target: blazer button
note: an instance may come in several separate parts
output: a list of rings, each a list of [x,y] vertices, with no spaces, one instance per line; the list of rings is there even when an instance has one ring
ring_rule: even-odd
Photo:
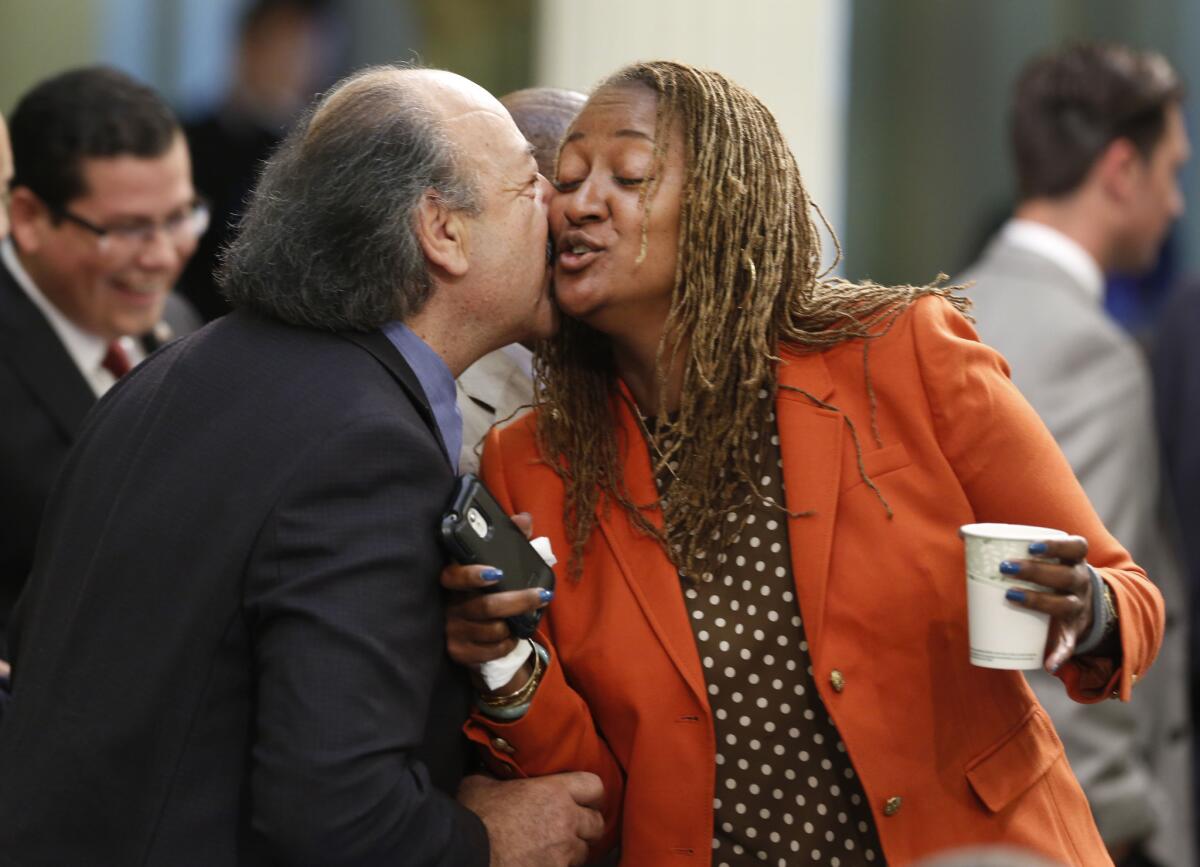
[[[510,755],[515,754],[515,748],[506,740],[499,737],[491,739],[491,746],[498,751]]]
[[[892,796],[886,800],[883,811],[885,816],[892,816],[898,812],[902,805],[902,798],[898,796]]]
[[[835,692],[840,693],[843,691],[845,684],[845,679],[840,670],[835,669],[831,671],[829,678],[832,687]]]

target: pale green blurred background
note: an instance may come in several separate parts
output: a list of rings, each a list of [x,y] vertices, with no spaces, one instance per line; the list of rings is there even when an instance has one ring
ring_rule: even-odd
[[[922,281],[963,267],[1010,206],[1011,175],[1004,140],[1008,91],[1019,66],[1031,55],[1068,39],[1086,38],[1118,40],[1164,52],[1190,82],[1200,82],[1200,59],[1192,48],[1200,37],[1200,4],[1192,0],[903,0],[608,0],[604,5],[568,0],[334,0],[326,49],[329,77],[379,60],[411,60],[458,70],[498,93],[534,83],[588,88],[604,73],[631,59],[661,54],[719,67],[758,92],[779,115],[811,187],[830,215],[846,247],[844,274],[886,281]],[[217,103],[230,79],[233,35],[243,0],[0,0],[0,110],[10,111],[18,95],[41,77],[72,65],[97,61],[115,63],[160,88],[186,117]],[[1200,220],[1190,212],[1173,237],[1169,276],[1199,270]],[[1200,202],[1196,171],[1188,169],[1184,185],[1191,201]]]

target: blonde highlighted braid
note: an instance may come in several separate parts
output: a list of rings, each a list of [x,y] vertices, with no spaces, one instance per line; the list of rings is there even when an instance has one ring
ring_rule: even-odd
[[[565,318],[558,336],[539,345],[535,359],[538,399],[537,435],[541,454],[565,482],[564,520],[572,543],[571,571],[579,576],[583,550],[596,525],[598,506],[624,508],[638,527],[661,540],[684,575],[691,581],[706,579],[723,542],[713,542],[713,533],[729,511],[756,500],[783,509],[762,496],[754,469],[762,438],[769,436],[767,405],[758,392],[777,393],[776,366],[780,343],[798,351],[820,351],[853,339],[864,338],[864,351],[916,298],[931,294],[946,297],[962,311],[968,303],[943,285],[891,286],[846,281],[821,270],[821,244],[811,202],[775,119],[757,98],[722,75],[669,61],[629,65],[597,88],[647,87],[658,96],[653,177],[659,177],[672,124],[678,123],[683,135],[686,172],[672,305],[657,358],[660,387],[672,370],[683,369],[679,411],[670,417],[662,405],[654,412],[655,472],[674,463],[673,482],[660,503],[633,503],[618,459],[616,402],[621,400],[609,339],[582,323]],[[644,215],[654,206],[654,182],[642,192]],[[662,531],[647,518],[648,511],[662,507]],[[646,216],[639,256],[663,254],[646,248]]]

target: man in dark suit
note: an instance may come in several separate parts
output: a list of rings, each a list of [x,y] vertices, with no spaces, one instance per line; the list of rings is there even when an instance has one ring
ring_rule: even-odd
[[[0,233],[0,404],[5,412],[0,437],[0,658],[4,658],[4,635],[11,608],[30,569],[40,520],[51,486],[88,410],[125,370],[143,358],[172,333],[163,319],[171,290],[204,227],[205,215],[193,192],[188,152],[176,118],[157,93],[114,69],[86,68],[65,73],[39,84],[20,101],[10,121],[16,168],[11,191],[11,233]]]
[[[1200,340],[1200,282],[1194,278],[1174,289],[1161,311],[1154,336],[1152,357],[1156,413],[1166,480],[1173,500],[1173,514],[1179,527],[1186,567],[1187,602],[1193,626],[1189,659],[1190,705],[1192,721],[1200,719],[1200,621]],[[1200,751],[1193,751],[1193,783],[1200,783]],[[1200,835],[1200,824],[1193,817],[1193,830]]]
[[[223,281],[235,312],[156,353],[121,382],[90,414],[51,499],[31,578],[13,620],[13,689],[0,733],[0,864],[266,865],[275,864],[503,867],[580,864],[601,828],[599,781],[585,773],[503,783],[470,776],[462,726],[470,698],[469,684],[445,655],[437,527],[452,490],[461,427],[454,409],[454,376],[479,356],[506,343],[546,334],[552,326],[545,252],[547,184],[508,114],[486,91],[452,73],[387,67],[362,72],[336,87],[292,133],[268,164],[224,267]]]

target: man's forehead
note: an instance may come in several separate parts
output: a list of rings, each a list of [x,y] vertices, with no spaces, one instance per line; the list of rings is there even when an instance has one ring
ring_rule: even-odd
[[[81,160],[79,167],[84,189],[75,200],[116,212],[156,211],[176,208],[190,201],[196,195],[192,186],[190,164],[185,141],[181,134],[167,151],[156,157],[144,157],[132,154],[122,154],[109,157],[86,157]]]
[[[430,106],[447,120],[476,113],[490,114],[511,121],[507,112],[499,101],[485,89],[465,77],[443,70],[408,70],[401,74],[407,75],[407,82],[420,92]]]

